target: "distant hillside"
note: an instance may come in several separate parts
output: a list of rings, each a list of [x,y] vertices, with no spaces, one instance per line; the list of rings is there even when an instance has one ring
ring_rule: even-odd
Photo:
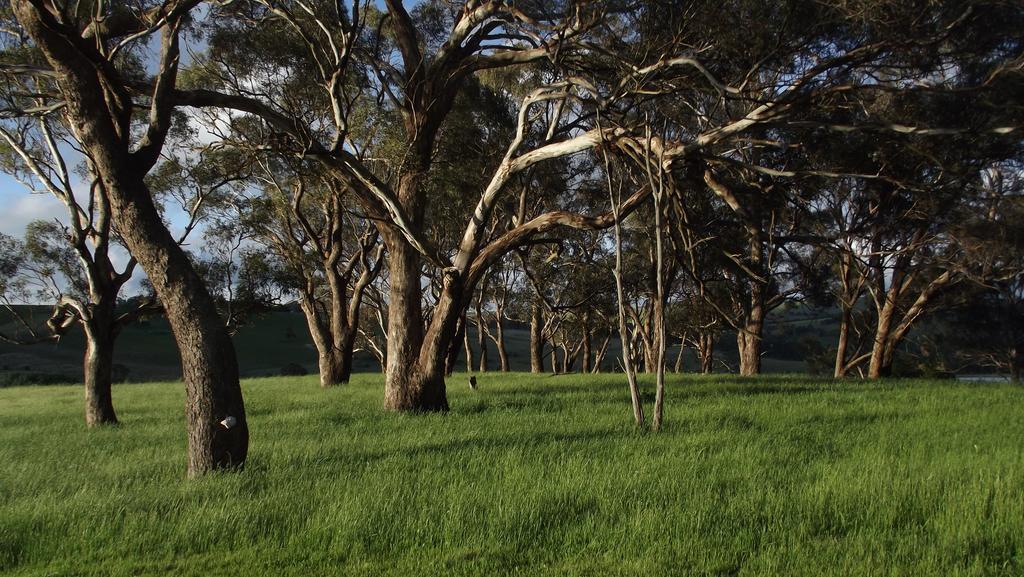
[[[294,309],[265,314],[239,330],[235,337],[242,376],[261,376],[278,374],[285,365],[298,363],[314,374],[317,369],[317,356],[307,331],[303,315]],[[792,307],[773,313],[767,326],[764,369],[768,372],[801,372],[806,370],[804,357],[808,341],[827,349],[834,340],[836,332],[835,316],[828,311]],[[115,362],[127,368],[127,381],[137,381],[180,378],[180,368],[176,348],[166,319],[158,318],[141,322],[127,328],[117,342]],[[26,372],[65,376],[72,381],[79,381],[84,342],[81,332],[76,328],[58,342],[25,346],[0,343],[0,373]],[[529,370],[529,333],[527,327],[514,323],[505,331],[512,370]],[[722,334],[716,347],[716,372],[726,372],[727,367],[735,367],[737,357],[734,333]],[[356,353],[355,372],[380,371],[377,360],[367,353]],[[46,307],[25,308],[39,322],[44,322],[50,312]],[[612,343],[606,364],[606,369],[611,369],[620,350],[616,341]],[[14,328],[10,318],[0,316],[0,327],[8,331]],[[489,345],[489,360],[493,369],[497,367],[497,351]],[[687,350],[685,369],[695,370],[695,361]],[[673,364],[678,346],[669,351],[669,365]],[[460,357],[459,366],[464,367],[466,362]],[[471,330],[471,340],[475,341],[475,333]]]

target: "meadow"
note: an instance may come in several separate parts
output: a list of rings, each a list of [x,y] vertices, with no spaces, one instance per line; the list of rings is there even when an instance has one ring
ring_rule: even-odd
[[[824,382],[807,377],[770,375],[755,379],[670,375],[665,430],[657,435],[638,431],[631,425],[626,387],[622,375],[566,376],[487,373],[479,376],[480,391],[469,391],[464,373],[448,380],[452,411],[445,415],[402,415],[383,412],[381,375],[360,373],[350,385],[321,391],[314,376],[244,380],[252,446],[245,471],[186,481],[182,385],[175,382],[115,385],[114,394],[121,426],[87,431],[82,418],[81,388],[74,386],[0,388],[0,572],[11,577],[34,575],[656,575],[1023,575],[1024,567],[1024,388],[1003,384],[973,385],[948,381]]]

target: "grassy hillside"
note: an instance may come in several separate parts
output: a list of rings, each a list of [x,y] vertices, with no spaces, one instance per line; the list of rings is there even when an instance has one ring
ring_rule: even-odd
[[[451,414],[416,416],[384,413],[380,376],[361,374],[351,386],[319,391],[314,377],[255,379],[244,383],[252,431],[252,448],[245,472],[184,481],[183,391],[179,383],[120,384],[113,391],[123,426],[89,431],[82,424],[80,388],[62,386],[0,389],[0,573],[7,575],[551,575],[846,575],[1024,575],[1024,389],[1003,385],[977,386],[922,381],[823,384],[797,377],[670,379],[665,432],[641,435],[631,427],[625,383],[614,375],[542,377],[491,373],[481,378],[481,391],[468,391],[464,374],[449,379]]]
[[[242,375],[251,377],[277,375],[286,364],[302,364],[311,374],[317,371],[317,356],[301,312],[284,310],[264,315],[239,330],[235,339]],[[116,343],[115,362],[126,367],[128,381],[164,380],[180,378],[179,358],[167,320],[156,318],[127,327]],[[807,338],[821,341],[823,347],[829,346],[835,332],[834,323],[826,313],[798,308],[777,313],[766,329],[765,370],[769,372],[797,372],[805,370],[802,343]],[[62,376],[69,381],[79,381],[84,344],[80,330],[75,328],[59,342],[24,346],[0,342],[0,373],[25,372]],[[528,328],[512,324],[505,333],[512,370],[525,371],[530,369]],[[726,332],[719,340],[716,352],[719,361],[715,371],[723,371],[737,364],[735,336]],[[379,366],[375,358],[366,353],[356,353],[354,369],[358,372],[379,372]],[[32,316],[40,322],[45,321],[50,311],[44,307],[33,307]],[[616,341],[612,342],[606,364],[610,369],[620,350]],[[0,330],[14,333],[15,325],[0,312]],[[488,343],[491,370],[497,369],[498,359],[493,343]],[[697,370],[693,355],[686,352],[686,370]],[[669,362],[673,364],[678,347],[669,351]],[[470,330],[475,351],[475,330]],[[465,359],[460,359],[458,367],[465,367]]]

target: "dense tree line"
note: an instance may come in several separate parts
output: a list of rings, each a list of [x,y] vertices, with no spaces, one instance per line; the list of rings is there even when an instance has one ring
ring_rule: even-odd
[[[0,119],[4,171],[64,202],[69,215],[61,225],[34,225],[24,242],[3,238],[3,298],[56,302],[51,334],[5,334],[11,341],[53,337],[76,321],[85,328],[90,351],[85,370],[88,423],[115,422],[108,375],[118,328],[143,314],[166,314],[179,346],[188,401],[189,474],[244,464],[249,438],[231,334],[248,310],[290,298],[299,302],[316,348],[323,387],[347,382],[355,349],[373,350],[385,371],[384,406],[399,411],[447,411],[445,380],[463,356],[468,370],[509,369],[505,323],[530,325],[532,371],[597,371],[609,365],[609,342],[620,342],[636,422],[647,423],[634,372],[658,375],[652,426],[662,425],[666,355],[673,342],[696,350],[702,372],[712,371],[718,334],[735,331],[741,375],[760,373],[766,318],[781,305],[796,301],[833,305],[840,311],[833,375],[887,376],[913,328],[936,309],[980,319],[979,306],[1005,320],[991,346],[964,345],[957,359],[998,365],[1019,376],[1021,362],[1021,142],[1024,14],[1013,2],[978,1],[592,2],[331,2],[316,0],[140,0],[132,2],[12,0],[3,7]],[[154,296],[131,310],[115,311],[121,290],[137,266],[144,270]],[[190,254],[181,245],[194,229],[203,229],[203,248]],[[114,267],[111,251],[125,251],[128,265]]]

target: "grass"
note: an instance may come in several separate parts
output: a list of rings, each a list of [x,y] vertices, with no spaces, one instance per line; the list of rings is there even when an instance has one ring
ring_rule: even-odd
[[[449,379],[451,414],[411,416],[383,413],[380,376],[360,374],[350,386],[320,391],[314,377],[258,379],[244,382],[252,434],[250,459],[244,472],[184,481],[183,389],[178,383],[116,385],[115,399],[123,424],[115,429],[85,430],[78,387],[0,389],[0,573],[7,575],[713,575],[1022,575],[1024,567],[1024,389],[1007,385],[973,386],[946,382],[820,383],[799,377],[726,378],[671,378],[664,433],[638,434],[631,425],[622,376],[558,376],[482,375],[480,392],[468,391],[465,374]]]

